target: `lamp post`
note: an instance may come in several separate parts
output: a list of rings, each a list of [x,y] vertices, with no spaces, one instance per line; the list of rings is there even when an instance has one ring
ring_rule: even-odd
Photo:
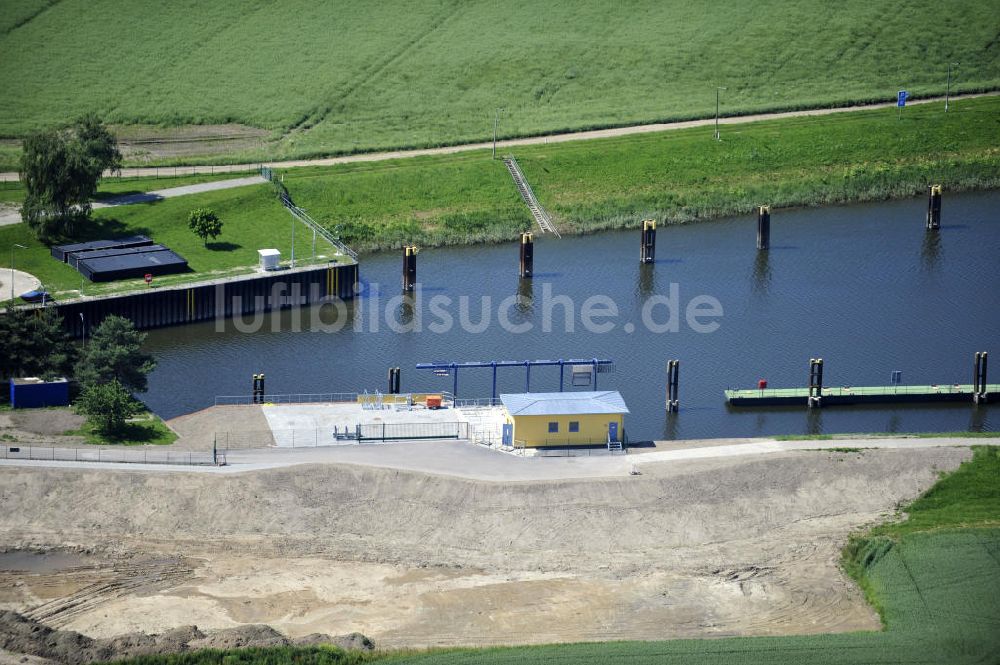
[[[496,160],[495,159],[496,155],[496,148],[498,133],[498,129],[499,117],[500,113],[504,111],[504,108],[496,108],[495,113],[493,133],[493,138],[492,159]]]
[[[716,106],[715,129],[715,140],[721,141],[719,126],[720,95],[721,91],[726,90],[726,87],[717,87],[717,101]]]
[[[26,247],[18,243],[14,243],[11,247],[11,301],[15,300],[15,291],[14,287],[15,273],[15,254],[14,250],[17,248],[23,249],[27,249]]]
[[[82,345],[84,352],[86,349],[86,324],[84,314],[80,311],[79,316],[81,321],[82,331]]]
[[[957,67],[960,63],[949,63],[948,70],[946,93],[945,112],[947,112],[949,108],[950,90],[950,85],[952,74],[952,68]]]

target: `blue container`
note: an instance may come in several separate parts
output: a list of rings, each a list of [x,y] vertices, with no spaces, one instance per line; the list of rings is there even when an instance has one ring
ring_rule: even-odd
[[[69,382],[64,378],[56,379],[52,381],[45,381],[35,378],[11,378],[10,383],[10,399],[12,408],[36,408],[54,406],[65,406],[69,404]]]

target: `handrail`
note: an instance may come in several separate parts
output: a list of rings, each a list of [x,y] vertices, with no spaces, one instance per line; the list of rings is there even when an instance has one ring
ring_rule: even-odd
[[[343,254],[348,256],[354,260],[358,259],[358,253],[333,235],[313,219],[302,209],[294,203],[287,189],[280,182],[280,199],[287,210],[295,217],[301,221],[326,240]],[[261,176],[271,182],[275,183],[273,170],[267,167],[261,167]]]

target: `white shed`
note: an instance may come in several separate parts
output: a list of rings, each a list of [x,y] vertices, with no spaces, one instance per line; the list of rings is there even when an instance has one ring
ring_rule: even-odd
[[[265,271],[276,270],[279,268],[280,258],[280,251],[276,249],[258,249],[260,268]]]

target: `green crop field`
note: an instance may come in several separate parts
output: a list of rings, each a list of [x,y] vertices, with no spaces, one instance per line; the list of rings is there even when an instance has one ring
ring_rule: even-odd
[[[995,1],[867,0],[781,0],[728,4],[651,0],[620,4],[591,0],[514,1],[458,0],[388,0],[378,3],[192,0],[161,3],[102,0],[6,0],[0,21],[0,137],[19,137],[36,128],[62,123],[85,111],[94,111],[111,123],[164,125],[242,123],[273,132],[263,149],[271,156],[306,156],[389,147],[434,145],[485,139],[492,134],[494,109],[504,107],[499,133],[507,136],[713,115],[717,86],[723,86],[722,111],[727,114],[893,99],[900,88],[919,96],[945,93],[948,63],[958,61],[952,91],[992,90],[1000,87],[1000,62]],[[253,158],[256,149],[215,159]]]
[[[884,631],[802,636],[736,638],[557,645],[508,648],[442,650],[423,653],[347,654],[342,652],[291,648],[251,650],[236,653],[206,652],[141,658],[125,661],[131,665],[182,665],[291,663],[345,665],[366,661],[401,665],[532,665],[536,663],[660,665],[667,663],[689,665],[797,665],[805,662],[839,665],[995,663],[1000,650],[1000,447],[974,447],[974,457],[905,509],[908,519],[883,525],[852,539],[844,553],[845,568],[861,582],[862,587],[883,618]]]

